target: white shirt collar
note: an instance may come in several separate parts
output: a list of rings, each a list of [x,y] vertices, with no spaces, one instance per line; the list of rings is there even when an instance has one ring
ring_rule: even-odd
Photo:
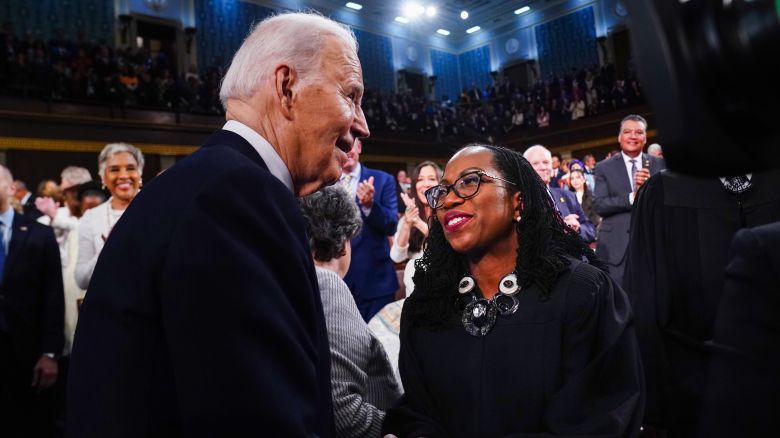
[[[342,180],[345,175],[349,175],[352,177],[350,181],[355,181],[359,180],[361,173],[361,164],[358,162],[352,172],[348,173],[342,173]]]
[[[632,158],[627,155],[622,151],[621,150],[621,154],[623,158],[625,165],[630,169],[631,164],[630,160],[636,160],[635,164],[637,169],[641,169],[644,167],[643,162],[643,153],[641,153],[634,158]]]
[[[233,132],[239,135],[252,145],[259,154],[267,166],[270,173],[285,185],[290,191],[294,193],[294,188],[291,175],[288,169],[277,152],[265,138],[248,126],[236,120],[228,120],[222,129]]]

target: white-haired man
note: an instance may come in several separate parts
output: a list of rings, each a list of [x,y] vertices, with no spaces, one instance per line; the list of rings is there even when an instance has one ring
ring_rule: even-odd
[[[229,121],[196,152],[173,166],[144,188],[112,230],[95,269],[80,316],[72,357],[68,402],[69,434],[78,437],[206,436],[332,436],[334,428],[330,386],[329,351],[317,281],[297,198],[338,180],[347,154],[358,138],[370,135],[360,106],[364,85],[354,36],[348,28],[316,14],[292,13],[273,16],[258,24],[237,51],[219,92]]]
[[[663,151],[661,145],[657,143],[653,143],[648,147],[647,152],[649,155],[654,156],[659,158],[663,158]]]
[[[564,222],[572,229],[580,233],[580,236],[587,242],[592,242],[595,238],[595,227],[583,210],[573,193],[559,188],[550,186],[551,176],[553,172],[553,156],[549,150],[541,145],[535,145],[528,148],[523,155],[529,162],[547,187],[556,208],[561,215]]]

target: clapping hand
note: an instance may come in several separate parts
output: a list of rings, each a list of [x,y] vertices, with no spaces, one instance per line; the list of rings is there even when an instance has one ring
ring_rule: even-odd
[[[404,218],[408,225],[413,226],[415,222],[419,221],[419,211],[411,198],[405,193],[401,193],[401,198],[406,207],[405,209]]]
[[[373,204],[375,191],[374,184],[374,177],[372,176],[366,180],[359,182],[356,192],[357,197],[361,206],[365,208],[371,208]]]
[[[60,206],[60,202],[56,202],[50,197],[39,197],[35,199],[35,205],[38,210],[45,215],[52,219],[55,217],[57,210]]]

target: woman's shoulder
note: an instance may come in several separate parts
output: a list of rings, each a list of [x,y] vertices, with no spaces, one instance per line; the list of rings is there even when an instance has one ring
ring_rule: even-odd
[[[565,292],[567,313],[574,311],[575,314],[579,314],[593,306],[596,302],[601,300],[606,295],[612,293],[613,287],[613,281],[607,273],[597,267],[585,262],[573,261],[568,269],[568,280]]]
[[[108,205],[110,205],[110,200],[103,203],[86,211],[82,216],[79,221],[80,225],[89,224],[93,223],[107,214]]]
[[[582,261],[574,261],[569,265],[568,270],[570,277],[570,288],[586,289],[601,288],[605,282],[609,280],[608,274],[592,264]]]

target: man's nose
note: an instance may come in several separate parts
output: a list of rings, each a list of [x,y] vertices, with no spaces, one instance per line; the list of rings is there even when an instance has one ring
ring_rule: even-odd
[[[361,107],[357,105],[355,116],[352,127],[353,135],[358,138],[366,138],[370,136],[370,131],[363,111]]]

